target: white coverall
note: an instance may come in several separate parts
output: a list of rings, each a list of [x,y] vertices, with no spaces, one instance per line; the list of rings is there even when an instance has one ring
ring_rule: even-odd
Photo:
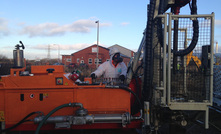
[[[107,61],[100,65],[96,71],[92,73],[95,73],[96,76],[99,77],[102,75],[105,77],[103,78],[119,78],[120,75],[124,75],[126,78],[127,68],[124,62],[118,63],[119,64],[115,67],[112,63],[112,60],[111,60]],[[112,59],[112,57],[110,58]]]

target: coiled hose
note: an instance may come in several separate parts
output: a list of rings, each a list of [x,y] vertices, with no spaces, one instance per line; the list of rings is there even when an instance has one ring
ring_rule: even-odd
[[[192,40],[189,46],[184,50],[182,50],[174,52],[174,55],[177,56],[184,56],[188,54],[194,49],[197,44],[199,36],[199,26],[197,18],[196,20],[193,20],[193,35]],[[191,14],[193,14],[191,15],[197,14],[197,9],[196,0],[192,0]]]

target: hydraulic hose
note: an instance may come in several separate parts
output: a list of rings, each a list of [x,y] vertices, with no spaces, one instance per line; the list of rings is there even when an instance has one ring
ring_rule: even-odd
[[[139,105],[137,108],[138,99],[137,101],[137,97],[136,99],[131,107],[131,113],[132,115],[137,113],[139,109],[138,110]],[[140,94],[140,86],[138,82],[138,76],[136,75],[133,77],[135,78],[136,86],[136,93],[138,96],[139,98]],[[140,100],[143,98],[139,99]]]
[[[140,109],[142,109],[142,104],[138,96],[131,90],[126,86],[124,85],[114,86],[110,86],[108,85],[104,87],[109,88],[115,88],[119,89],[119,88],[129,92],[133,94],[137,100],[139,105]]]
[[[33,112],[29,114],[16,124],[11,127],[1,130],[0,129],[0,134],[4,132],[10,131],[11,130],[15,128],[25,122],[31,121],[32,120],[28,120],[26,119],[35,114],[42,114],[42,112],[38,111],[37,112]]]
[[[194,49],[197,44],[199,35],[199,26],[197,18],[196,20],[193,20],[193,35],[192,40],[190,44],[185,50],[175,51],[174,54],[176,56],[184,56],[188,54]],[[196,0],[192,0],[192,3],[191,14],[197,14],[197,9]]]
[[[132,93],[135,97],[138,102],[140,109],[140,116],[138,117],[132,117],[132,121],[133,120],[141,119],[143,115],[142,108],[143,110],[143,106],[138,96],[136,95],[138,94],[136,94],[126,86],[122,85],[120,85],[119,88]]]
[[[164,40],[162,26],[162,20],[161,19],[163,18],[157,18],[157,32],[158,40],[160,43],[161,47],[163,47],[163,42]],[[160,4],[158,12],[159,15],[164,13],[165,9],[164,10],[165,4],[164,0],[160,0]]]
[[[54,113],[60,109],[67,107],[78,107],[83,108],[83,105],[80,103],[67,103],[69,104],[64,104],[57,107],[48,113],[42,120],[39,124],[35,132],[35,134],[38,134],[41,128],[47,119]]]
[[[151,101],[152,95],[152,87],[153,71],[152,72],[153,64],[153,58],[152,45],[152,41],[153,23],[154,12],[156,1],[157,0],[151,0],[149,5],[148,6],[148,17],[146,29],[146,41],[144,47],[144,78],[143,91],[144,101]]]
[[[152,82],[153,80],[153,52],[152,47],[153,39],[152,41],[153,31],[153,22],[154,12],[156,1],[157,0],[150,0],[150,4],[148,6],[147,20],[146,31],[146,41],[144,47],[144,78],[142,94],[143,98],[143,101],[146,101],[151,102],[153,94]]]

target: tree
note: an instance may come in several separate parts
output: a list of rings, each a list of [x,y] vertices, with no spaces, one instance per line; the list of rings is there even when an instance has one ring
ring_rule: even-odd
[[[5,56],[0,54],[0,75],[6,75],[10,73],[10,69],[13,65],[10,59],[9,59]]]
[[[10,62],[10,60],[5,56],[0,54],[0,63],[6,62]]]

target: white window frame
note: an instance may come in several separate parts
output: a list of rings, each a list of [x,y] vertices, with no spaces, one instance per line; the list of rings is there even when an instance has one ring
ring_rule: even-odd
[[[88,59],[88,64],[92,64],[93,63],[93,59],[91,58]],[[90,62],[90,60],[91,60],[91,61]]]
[[[92,47],[92,53],[97,53],[97,47]]]
[[[102,64],[102,60],[103,59],[99,58],[99,63],[97,64]],[[96,59],[95,57],[94,62],[96,65],[97,58]]]
[[[67,62],[71,62],[71,58],[67,58],[66,61]]]
[[[102,59],[100,57],[99,62],[99,64],[102,64]]]

